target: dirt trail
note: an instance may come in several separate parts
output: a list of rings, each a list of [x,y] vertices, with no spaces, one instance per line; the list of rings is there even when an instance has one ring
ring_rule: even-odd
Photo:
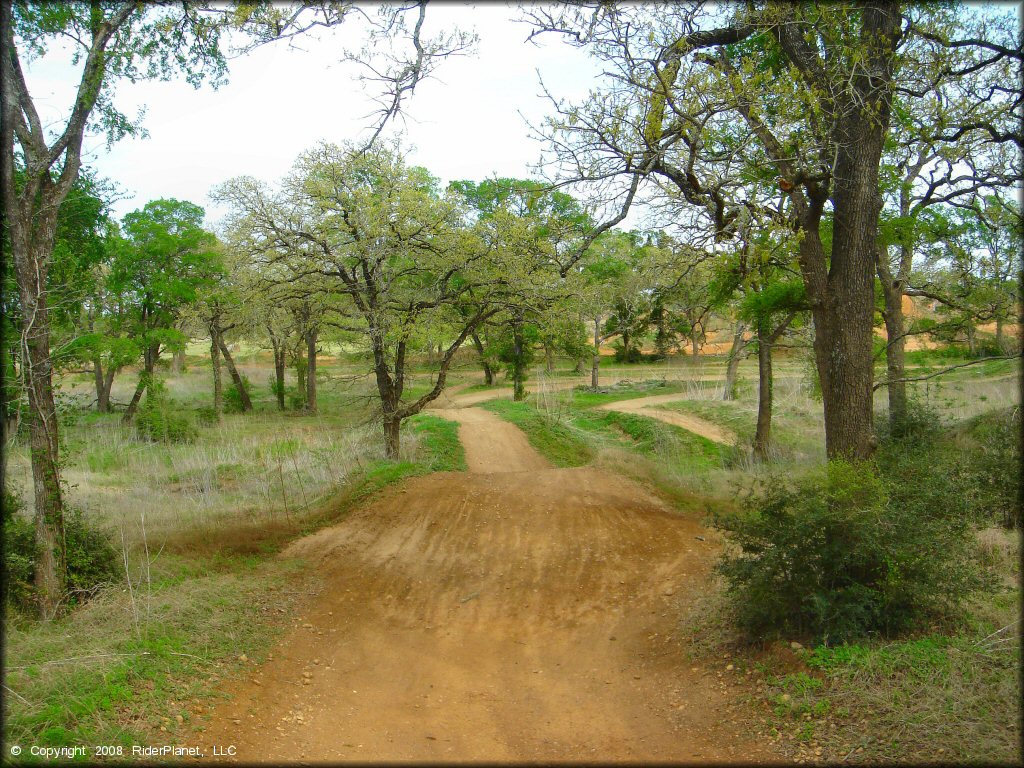
[[[410,481],[350,515],[343,523],[294,543],[285,554],[305,558],[323,572],[324,588],[265,663],[227,689],[233,696],[215,711],[202,738],[209,756],[213,744],[236,744],[239,761],[676,761],[773,760],[779,757],[746,737],[726,712],[735,673],[692,668],[678,624],[681,605],[703,585],[715,551],[714,536],[691,520],[676,515],[638,484],[591,468],[554,469],[530,447],[521,433],[489,412],[470,408],[442,414],[458,420],[471,472],[435,474]]]
[[[675,393],[613,402],[599,406],[599,409],[644,415],[678,426],[707,438],[712,441],[733,446],[738,440],[737,436],[728,429],[694,415],[681,412],[651,407],[685,399],[683,395]]]

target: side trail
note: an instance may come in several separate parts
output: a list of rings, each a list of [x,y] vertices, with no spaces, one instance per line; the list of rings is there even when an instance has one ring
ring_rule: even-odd
[[[458,422],[470,472],[436,474],[412,480],[349,515],[343,522],[292,544],[283,555],[303,558],[321,571],[325,587],[265,663],[225,689],[232,697],[214,710],[202,740],[209,756],[212,745],[236,744],[234,759],[243,762],[386,761],[768,761],[780,758],[746,736],[727,712],[733,696],[716,674],[692,665],[678,624],[681,606],[702,588],[714,558],[714,537],[693,520],[679,516],[635,482],[591,468],[553,469],[515,427],[482,409],[453,407],[434,412]]]

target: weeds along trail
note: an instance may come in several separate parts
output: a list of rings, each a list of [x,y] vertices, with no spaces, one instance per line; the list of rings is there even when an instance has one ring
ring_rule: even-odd
[[[294,543],[284,554],[301,557],[322,571],[326,586],[268,662],[229,689],[234,697],[216,711],[203,737],[208,745],[234,743],[240,761],[327,760],[751,760],[772,758],[722,716],[730,697],[717,680],[691,669],[676,634],[679,606],[701,588],[715,553],[714,538],[695,521],[678,516],[636,483],[590,468],[554,469],[529,446],[521,432],[488,412],[467,407],[444,415],[458,420],[470,473],[440,473],[412,480],[353,513],[342,523]]]

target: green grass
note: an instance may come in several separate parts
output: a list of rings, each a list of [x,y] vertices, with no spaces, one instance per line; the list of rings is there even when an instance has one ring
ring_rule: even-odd
[[[71,614],[45,625],[10,613],[7,629],[7,663],[5,684],[15,695],[6,696],[5,743],[50,746],[147,744],[161,737],[187,743],[197,727],[199,713],[211,705],[215,682],[245,666],[238,656],[260,661],[282,629],[278,608],[291,604],[284,587],[295,584],[298,561],[265,560],[254,564],[251,559],[225,558],[203,564],[165,553],[152,564],[151,586],[137,584],[135,611],[127,594],[117,589],[110,590]]]
[[[420,414],[412,419],[411,425],[418,438],[420,446],[426,450],[425,463],[429,471],[466,471],[466,465],[464,449],[458,437],[458,424],[429,414]]]
[[[613,411],[592,411],[574,416],[573,424],[585,430],[613,438],[618,433],[628,438],[628,444],[644,455],[677,462],[684,461],[689,465],[707,469],[720,466],[724,455],[722,446],[708,439],[684,429],[643,415]]]
[[[802,654],[811,675],[801,672],[769,677],[767,701],[771,706],[773,728],[794,746],[814,742],[828,750],[827,758],[841,760],[852,752],[856,762],[942,760],[952,762],[1018,764],[1021,759],[1019,705],[1021,690],[1019,674],[1019,642],[1014,631],[987,638],[991,624],[981,631],[960,630],[950,634],[935,633],[893,642],[812,648]]]
[[[346,489],[344,497],[347,506],[360,502],[386,487],[405,479],[435,472],[450,471],[466,471],[466,466],[464,450],[458,439],[458,424],[432,415],[422,413],[408,420],[404,426],[403,440],[411,435],[415,438],[418,449],[414,458],[395,461],[380,459],[369,464],[354,477]]]
[[[515,402],[507,400],[494,400],[480,405],[519,427],[526,435],[531,445],[555,465],[561,467],[582,466],[592,461],[602,447],[624,448],[638,452],[646,457],[664,461],[693,470],[704,470],[721,466],[724,450],[716,443],[686,430],[642,415],[598,410],[592,406],[611,401],[646,396],[649,390],[625,390],[614,395],[584,393],[589,399],[583,399],[578,391],[571,394],[572,411],[559,419],[549,418],[543,410],[535,407],[531,401]]]
[[[572,392],[572,405],[577,408],[591,408],[613,402],[674,393],[683,391],[682,385],[676,382],[651,381],[649,386],[638,387],[634,385],[619,387],[609,387],[607,391],[594,392],[587,387],[580,387]]]
[[[593,450],[578,432],[557,421],[549,420],[529,402],[517,402],[506,400],[495,400],[480,405],[519,427],[526,435],[531,445],[556,466],[561,467],[573,467],[585,465],[591,461],[594,455]]]

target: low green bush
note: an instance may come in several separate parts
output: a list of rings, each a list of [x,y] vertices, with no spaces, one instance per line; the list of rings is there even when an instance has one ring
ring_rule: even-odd
[[[67,586],[70,604],[82,603],[104,585],[118,582],[121,578],[118,555],[104,534],[89,524],[78,509],[68,508],[65,513],[64,522],[67,565]],[[4,602],[25,610],[33,610],[35,603],[35,567],[38,556],[35,540],[34,522],[23,514],[23,502],[17,494],[4,489]]]
[[[976,510],[978,516],[1007,527],[1021,527],[1021,413],[1019,407],[988,413],[971,420],[965,427],[967,447],[963,455],[963,473],[967,488],[967,494]]]
[[[199,425],[210,426],[218,423],[219,419],[216,409],[211,406],[202,406],[194,409],[195,418]]]
[[[3,556],[4,573],[3,586],[4,603],[25,607],[32,606],[34,592],[33,581],[36,556],[33,522],[22,515],[23,502],[19,495],[4,487],[3,494],[3,535],[4,539]]]
[[[193,421],[178,404],[166,396],[162,382],[154,381],[147,390],[147,393],[135,419],[136,433],[143,439],[155,442],[193,442],[199,434]]]
[[[233,382],[224,392],[224,410],[228,413],[239,413],[243,412],[243,407],[241,394],[236,384]],[[240,374],[241,381],[247,392],[252,392],[251,384],[248,378],[245,374]]]
[[[778,476],[765,479],[741,502],[739,511],[718,514],[714,522],[739,549],[727,552],[718,564],[742,626],[752,637],[787,635],[809,636],[833,643],[878,633],[894,634],[929,618],[956,613],[968,597],[992,583],[980,568],[964,502],[949,497],[952,480],[942,483],[942,470],[903,460],[896,454],[881,477],[874,464],[837,461],[794,482]]]
[[[271,394],[275,401],[276,401],[280,394],[284,394],[284,382],[283,378],[279,384],[276,375],[271,375],[268,380],[268,383]]]
[[[904,487],[912,490],[905,503],[918,503],[918,499],[929,498],[948,508],[952,506],[979,523],[1017,527],[1021,526],[1021,456],[1020,409],[1016,407],[988,412],[956,424],[945,423],[935,410],[914,399],[908,401],[907,416],[902,422],[894,425],[885,420],[879,426],[879,448],[875,460],[880,468],[904,480],[893,485],[898,494]],[[922,483],[918,477],[929,479]]]
[[[297,387],[286,387],[286,397],[289,409],[294,410],[303,410],[306,406],[306,396],[305,389],[301,390]]]

